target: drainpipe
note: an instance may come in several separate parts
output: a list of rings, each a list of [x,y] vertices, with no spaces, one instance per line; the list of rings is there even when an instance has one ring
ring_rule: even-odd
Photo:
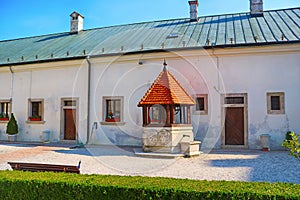
[[[9,66],[9,69],[11,73],[11,84],[10,95],[11,109],[11,113],[13,113],[12,100],[13,95],[14,81],[14,73],[12,69],[12,66]]]
[[[220,79],[219,64],[219,57],[215,54],[215,50],[216,49],[212,48],[212,53],[215,58],[216,58],[217,62],[217,81],[218,79],[217,88],[215,85],[214,88],[220,95]]]
[[[86,81],[88,81],[87,96],[87,137],[86,144],[88,144],[90,139],[90,123],[89,125],[90,119],[90,105],[91,89],[91,67],[90,56],[87,56],[86,59],[88,66],[88,77],[87,75],[88,80]]]

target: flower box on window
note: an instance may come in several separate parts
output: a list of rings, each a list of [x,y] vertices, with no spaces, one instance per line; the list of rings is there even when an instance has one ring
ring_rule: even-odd
[[[9,118],[5,117],[0,117],[0,121],[9,121]]]
[[[0,113],[0,121],[9,121],[9,117],[8,113]]]
[[[104,121],[109,122],[120,122],[120,118],[118,117],[114,118],[106,118],[106,120]]]
[[[29,117],[29,120],[32,121],[41,121],[41,117]]]

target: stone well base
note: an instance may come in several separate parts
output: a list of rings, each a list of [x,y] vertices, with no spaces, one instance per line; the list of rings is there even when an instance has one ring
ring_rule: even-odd
[[[186,145],[194,143],[193,139],[194,137],[192,129],[193,129],[191,125],[180,125],[182,126],[162,127],[144,127],[143,134],[143,150],[146,152],[169,153],[182,153],[187,151],[187,147],[184,148],[186,148],[183,152],[181,145],[182,144]],[[199,151],[199,143],[195,144],[192,148],[194,149],[197,144],[198,146],[198,153]],[[193,150],[189,150],[190,153]]]

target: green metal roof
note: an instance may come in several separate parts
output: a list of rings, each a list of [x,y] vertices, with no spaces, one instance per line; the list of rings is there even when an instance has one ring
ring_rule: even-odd
[[[149,51],[149,50],[194,48],[197,47],[209,48],[214,47],[231,47],[243,45],[261,45],[287,43],[300,42],[300,7],[288,9],[265,11],[263,17],[251,17],[249,13],[242,13],[200,17],[198,22],[190,22],[189,18],[158,21],[139,23],[106,27],[81,31],[77,34],[66,33],[62,33],[18,39],[14,40],[0,41],[0,66],[32,62],[36,62],[83,57],[87,55],[101,55]]]

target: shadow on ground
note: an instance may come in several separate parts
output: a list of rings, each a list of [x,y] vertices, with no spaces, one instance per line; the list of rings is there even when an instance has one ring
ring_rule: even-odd
[[[264,152],[260,151],[254,152],[248,151],[250,152],[235,152],[241,155],[245,155],[245,158],[233,159],[217,159],[210,161],[211,166],[215,167],[226,168],[233,168],[244,167],[251,168],[251,172],[249,176],[249,181],[259,181],[280,182],[291,182],[295,183],[300,184],[300,163],[294,158],[288,155],[288,151],[280,151]],[[220,155],[224,155],[225,158],[227,154],[233,154],[233,152],[219,152]],[[251,155],[251,158],[247,158],[247,155]]]

